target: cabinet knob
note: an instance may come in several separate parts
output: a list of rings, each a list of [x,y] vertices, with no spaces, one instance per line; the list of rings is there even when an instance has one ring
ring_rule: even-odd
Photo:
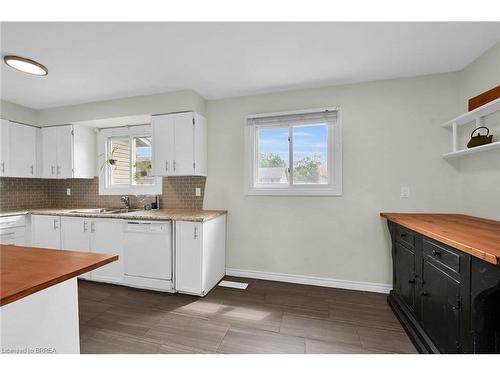
[[[433,249],[432,252],[433,255],[436,256],[440,256],[441,254],[441,252],[437,250]]]

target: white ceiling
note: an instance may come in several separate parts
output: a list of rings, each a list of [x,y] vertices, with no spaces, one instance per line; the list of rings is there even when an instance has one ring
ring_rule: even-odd
[[[490,47],[500,40],[500,23],[1,23],[1,54],[15,54],[34,59],[49,67],[49,76],[40,78],[18,72],[2,64],[2,99],[36,109],[186,89],[192,89],[208,99],[245,95],[289,89],[340,84],[453,71],[461,69]]]

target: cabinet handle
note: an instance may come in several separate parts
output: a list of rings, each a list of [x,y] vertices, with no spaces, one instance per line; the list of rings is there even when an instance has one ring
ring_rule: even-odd
[[[84,222],[83,231],[86,232],[87,232],[88,228],[88,224],[85,220]]]
[[[165,166],[167,173],[169,170],[169,163],[167,159],[165,162]]]
[[[55,173],[55,166],[51,166],[51,174],[54,175]]]
[[[176,171],[176,162],[177,161],[173,160],[173,170]]]
[[[95,223],[93,222],[91,222],[91,233],[94,233],[95,231]]]
[[[61,166],[58,165],[57,168],[57,175],[61,174]]]
[[[58,225],[58,219],[54,219],[53,222],[53,226],[54,230],[57,230],[59,228]]]
[[[428,296],[428,293],[424,291],[422,291],[420,295],[423,296]]]
[[[433,255],[436,256],[440,256],[441,254],[442,253],[438,251],[433,249],[432,252]]]
[[[5,171],[5,162],[2,162],[1,165],[1,170],[3,174]]]
[[[35,174],[34,173],[34,167],[32,164],[30,168],[31,175]]]
[[[198,237],[198,229],[196,225],[194,228],[194,239],[196,240]]]
[[[415,279],[411,279],[407,282],[410,284],[415,284]]]

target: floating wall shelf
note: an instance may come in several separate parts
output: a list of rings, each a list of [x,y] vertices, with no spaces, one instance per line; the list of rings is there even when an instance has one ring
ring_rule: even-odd
[[[476,128],[482,126],[483,118],[500,110],[500,98],[493,101],[475,109],[475,110],[468,112],[459,116],[441,125],[443,127],[452,129],[452,151],[443,155],[444,158],[451,158],[494,149],[500,149],[500,141],[472,148],[462,149],[458,149],[458,144],[457,129],[458,127],[475,121]]]
[[[441,127],[452,128],[454,122],[458,126],[464,125],[471,122],[479,119],[500,110],[500,98],[493,101],[475,109],[475,110],[465,113],[441,125],[443,126]]]
[[[445,158],[450,158],[459,157],[464,155],[476,153],[489,150],[496,149],[500,149],[500,141],[499,141],[497,142],[496,142],[484,145],[466,149],[459,150],[454,152],[447,153],[442,156]]]

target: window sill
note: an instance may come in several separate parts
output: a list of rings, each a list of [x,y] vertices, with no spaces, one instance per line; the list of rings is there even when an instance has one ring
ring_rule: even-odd
[[[340,189],[330,188],[297,188],[293,189],[271,188],[250,188],[245,191],[245,195],[250,196],[342,196],[342,192]]]

